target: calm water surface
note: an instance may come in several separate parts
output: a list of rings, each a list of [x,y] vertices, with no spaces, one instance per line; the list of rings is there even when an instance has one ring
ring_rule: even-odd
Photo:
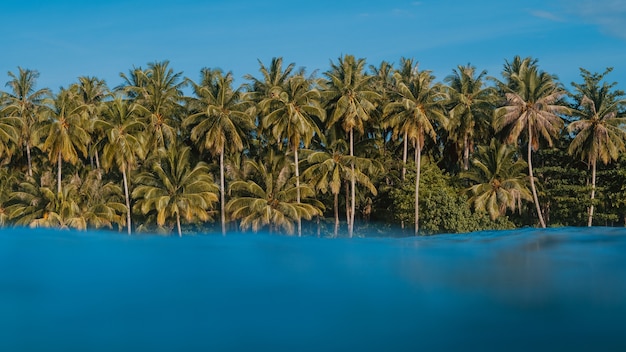
[[[210,235],[176,238],[149,236],[127,236],[114,233],[75,233],[18,229],[0,231],[0,351],[334,351],[429,351],[433,350],[554,351],[626,351],[626,230],[609,228],[540,230],[535,229],[415,238],[374,238],[342,239],[297,238],[262,235]]]

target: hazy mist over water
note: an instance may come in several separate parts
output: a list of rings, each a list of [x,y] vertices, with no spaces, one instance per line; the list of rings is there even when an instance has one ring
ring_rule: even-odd
[[[66,232],[17,229],[0,231],[0,351],[170,351],[174,350],[339,351],[493,350],[524,351],[582,350],[626,351],[626,228],[562,228],[545,230],[531,229],[411,238],[361,238],[349,239],[301,238],[252,234],[226,236],[206,235],[184,237],[130,236],[105,232]]]

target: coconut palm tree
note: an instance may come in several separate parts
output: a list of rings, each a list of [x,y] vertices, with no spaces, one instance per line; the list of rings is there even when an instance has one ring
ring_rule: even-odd
[[[301,202],[297,202],[297,190],[292,182],[290,165],[283,156],[278,156],[272,149],[265,161],[246,160],[244,167],[247,180],[237,180],[230,184],[230,191],[236,194],[228,203],[226,207],[232,218],[240,220],[240,228],[244,230],[251,229],[256,232],[268,225],[271,231],[282,229],[289,234],[294,233],[294,223],[303,218],[310,220],[313,216],[321,215],[322,204],[313,198],[316,193],[307,185],[300,186]]]
[[[78,77],[78,82],[76,85],[78,92],[77,96],[81,103],[86,106],[85,113],[87,118],[86,125],[90,134],[94,135],[94,124],[98,117],[99,112],[105,99],[109,93],[109,90],[104,80],[99,79],[95,77],[85,76]],[[101,139],[95,136],[89,146],[89,154],[93,165],[93,159],[95,159],[96,168],[100,168],[99,154],[96,142]]]
[[[144,70],[140,68],[132,70],[129,75],[121,74],[125,82],[120,88],[137,103],[145,109],[147,131],[154,150],[167,147],[178,137],[178,131],[182,110],[181,102],[183,95],[182,90],[188,81],[182,79],[182,72],[175,73],[173,69],[169,67],[169,61],[148,63],[148,68]]]
[[[325,112],[320,103],[321,95],[319,91],[313,87],[314,81],[301,75],[296,75],[288,79],[283,90],[277,96],[263,99],[259,104],[260,110],[264,112],[262,123],[264,128],[271,130],[272,135],[281,146],[284,140],[294,155],[294,162],[296,183],[297,203],[300,203],[300,172],[298,152],[301,144],[307,149],[314,134],[322,136],[318,124],[325,120]],[[298,236],[302,235],[301,222],[298,218]]]
[[[469,201],[477,211],[486,211],[493,221],[501,216],[505,215],[507,208],[513,211],[517,208],[521,210],[521,200],[532,201],[532,196],[527,186],[527,176],[521,172],[528,166],[522,159],[516,160],[516,150],[508,145],[493,140],[489,146],[479,146],[477,155],[472,161],[472,168],[468,171],[461,173],[461,178],[469,180],[473,185],[465,191],[470,194]]]
[[[34,144],[32,138],[35,123],[38,121],[40,109],[46,97],[50,95],[49,89],[42,89],[36,90],[36,85],[39,75],[38,71],[34,70],[24,69],[18,66],[18,73],[8,72],[8,76],[12,79],[5,84],[10,88],[9,92],[4,93],[4,99],[6,99],[6,103],[3,107],[1,113],[8,116],[19,118],[21,122],[20,126],[21,130],[20,136],[21,144],[25,147],[26,151],[28,167],[28,175],[32,176],[32,171],[31,150]]]
[[[573,155],[577,155],[583,160],[589,163],[592,170],[591,204],[589,208],[588,221],[588,227],[592,226],[594,210],[594,204],[596,185],[596,167],[598,159],[606,164],[619,158],[620,154],[625,151],[626,132],[624,128],[626,118],[617,115],[626,102],[623,98],[624,94],[622,91],[612,91],[616,83],[610,84],[606,82],[600,83],[607,74],[611,72],[611,67],[601,74],[593,74],[581,68],[581,74],[584,80],[582,84],[573,83],[576,92],[573,96],[578,108],[574,112],[578,119],[568,124],[568,132],[576,134],[569,147],[568,152]]]
[[[268,68],[259,60],[258,61],[260,66],[259,71],[263,77],[257,78],[249,74],[245,74],[244,78],[250,82],[246,84],[246,89],[249,95],[250,100],[257,102],[267,98],[273,98],[279,96],[283,89],[287,81],[292,74],[303,74],[303,70],[301,69],[294,73],[296,63],[291,63],[283,70],[283,57],[273,57]]]
[[[435,141],[437,137],[436,123],[445,128],[447,121],[445,114],[444,103],[447,96],[439,86],[433,85],[434,77],[430,71],[416,71],[413,78],[406,83],[401,74],[396,73],[397,96],[384,107],[384,127],[394,127],[394,135],[396,139],[399,134],[405,135],[408,140],[412,142],[415,152],[416,177],[415,192],[415,234],[419,234],[419,185],[421,166],[421,156],[427,135]]]
[[[504,106],[496,110],[494,125],[496,132],[504,132],[507,143],[516,143],[521,134],[525,134],[528,143],[527,152],[527,159],[531,188],[540,224],[544,229],[546,226],[539,202],[535,185],[531,158],[533,150],[538,150],[542,138],[552,147],[552,139],[558,136],[564,124],[558,114],[566,114],[570,111],[558,100],[566,93],[556,82],[554,77],[543,71],[539,70],[535,60],[528,58],[513,66],[519,71],[513,72],[505,71],[504,75],[510,82],[499,86],[506,91],[506,102]],[[512,63],[519,62],[518,57]]]
[[[240,88],[232,89],[233,80],[232,73],[223,74],[221,70],[213,70],[206,68],[202,71],[201,84],[191,83],[196,97],[190,99],[189,107],[192,112],[183,122],[184,127],[193,126],[191,130],[191,139],[201,151],[208,151],[214,156],[219,156],[220,172],[220,210],[222,234],[226,235],[225,196],[225,178],[224,174],[225,166],[224,161],[225,153],[241,152],[246,144],[245,137],[248,131],[254,128],[250,102],[243,99],[243,94]]]
[[[216,195],[218,189],[213,180],[208,167],[203,161],[192,166],[190,159],[190,148],[185,146],[172,145],[167,150],[161,149],[157,151],[160,160],[153,161],[150,170],[143,172],[136,177],[136,187],[131,194],[136,201],[135,208],[144,215],[155,211],[157,226],[163,226],[174,217],[178,235],[182,237],[181,217],[190,222],[195,220],[206,221],[210,219],[213,205],[218,199]]]
[[[33,140],[42,140],[41,150],[48,153],[49,160],[53,163],[57,163],[57,193],[62,193],[61,190],[62,160],[75,165],[79,160],[79,153],[86,157],[87,153],[87,147],[91,140],[90,134],[88,133],[83,121],[82,115],[86,108],[76,97],[76,91],[69,89],[61,89],[52,101],[45,117],[38,125],[39,127],[35,130]]]
[[[103,164],[106,171],[110,170],[114,165],[122,174],[127,217],[126,222],[128,235],[130,235],[132,230],[131,217],[131,210],[129,186],[129,173],[137,167],[137,161],[145,156],[142,146],[137,137],[137,135],[145,130],[145,125],[139,118],[141,115],[141,110],[137,104],[124,100],[120,97],[116,97],[113,101],[105,103],[101,113],[101,118],[97,119],[94,124],[95,128],[104,134],[106,142],[103,148]]]
[[[477,74],[475,67],[468,64],[467,66],[460,65],[448,76],[443,80],[448,84],[449,108],[449,118],[448,131],[451,138],[456,141],[457,146],[462,150],[463,169],[468,171],[470,164],[470,155],[474,147],[475,139],[479,133],[485,136],[490,134],[492,112],[495,106],[497,96],[494,88],[485,86],[484,80],[487,72],[484,70]]]
[[[368,175],[382,169],[382,165],[380,165],[374,160],[369,158],[353,157],[348,156],[349,148],[347,144],[344,140],[340,139],[332,142],[329,147],[311,151],[305,159],[308,166],[304,171],[302,175],[305,180],[312,185],[314,189],[323,193],[330,191],[334,198],[334,217],[335,221],[334,230],[334,236],[337,237],[339,226],[339,195],[342,184],[351,179],[353,174],[351,165],[355,164],[354,173],[354,177],[356,182],[368,189],[373,195],[377,195],[377,189],[370,179]]]
[[[19,130],[21,127],[21,120],[17,117],[3,115],[1,110],[0,112],[0,158],[4,159],[0,161],[0,165],[3,164],[8,163],[14,151],[15,147],[19,140]]]
[[[370,82],[374,76],[367,75],[364,71],[365,59],[356,59],[350,54],[339,58],[337,63],[331,63],[331,69],[325,73],[327,80],[324,93],[331,112],[327,120],[327,126],[332,126],[340,122],[343,129],[349,136],[350,156],[354,157],[354,132],[355,128],[359,133],[364,133],[364,123],[370,119],[371,113],[375,110],[377,101],[381,98],[380,94],[371,89]],[[354,165],[351,164],[352,170],[350,196],[351,211],[348,221],[348,233],[352,238],[354,226],[356,183]]]

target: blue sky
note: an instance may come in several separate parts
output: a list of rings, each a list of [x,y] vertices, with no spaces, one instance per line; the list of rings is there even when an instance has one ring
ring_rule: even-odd
[[[55,89],[75,82],[77,77],[84,75],[104,78],[111,88],[121,83],[119,74],[154,61],[169,60],[172,68],[196,80],[202,67],[218,67],[234,73],[238,83],[243,83],[242,75],[249,73],[258,76],[258,59],[267,64],[277,55],[310,71],[325,71],[341,54],[353,54],[376,66],[383,60],[398,64],[400,57],[412,57],[420,62],[420,69],[432,70],[440,81],[458,65],[470,63],[498,77],[504,61],[516,55],[536,57],[543,69],[558,76],[568,88],[571,81],[579,81],[579,67],[601,72],[608,66],[616,67],[609,79],[626,87],[626,2],[619,0],[546,0],[507,1],[487,0],[465,1],[439,0],[404,1],[349,1],[329,0],[307,1],[290,0],[268,1],[131,0],[87,1],[80,0],[56,1],[5,0],[0,15],[0,24],[3,30],[0,39],[0,85],[8,80],[7,71],[16,71],[18,66],[38,70],[40,74],[39,86]]]

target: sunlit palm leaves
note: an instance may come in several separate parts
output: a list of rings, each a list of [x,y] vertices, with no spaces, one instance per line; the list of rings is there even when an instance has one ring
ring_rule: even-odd
[[[151,168],[147,171],[143,172],[136,177],[137,186],[132,193],[133,198],[136,199],[135,209],[143,214],[156,213],[156,221],[158,226],[162,227],[174,220],[178,235],[182,237],[181,218],[188,222],[197,221],[207,221],[211,219],[213,205],[218,200],[216,194],[218,190],[206,164],[201,161],[192,167],[190,159],[190,147],[173,146],[166,150],[162,149],[158,151],[160,160],[153,162]]]
[[[240,226],[242,230],[251,229],[256,232],[266,227],[271,231],[282,229],[290,234],[294,233],[294,223],[303,218],[309,220],[314,216],[321,215],[322,204],[314,199],[314,191],[307,185],[300,186],[301,202],[297,203],[297,190],[291,178],[291,167],[284,157],[276,155],[271,151],[265,162],[261,161],[247,160],[244,167],[248,180],[234,181],[230,186],[230,192],[237,195],[227,203],[227,209],[233,219],[240,220]]]
[[[513,211],[521,208],[521,200],[532,201],[532,196],[527,187],[527,176],[521,172],[528,166],[524,161],[515,159],[516,151],[510,146],[492,141],[489,146],[479,146],[477,155],[472,161],[472,168],[468,171],[462,173],[461,177],[467,179],[473,184],[467,191],[471,196],[469,200],[477,211],[484,211],[488,213],[492,220],[504,215],[507,209]]]

